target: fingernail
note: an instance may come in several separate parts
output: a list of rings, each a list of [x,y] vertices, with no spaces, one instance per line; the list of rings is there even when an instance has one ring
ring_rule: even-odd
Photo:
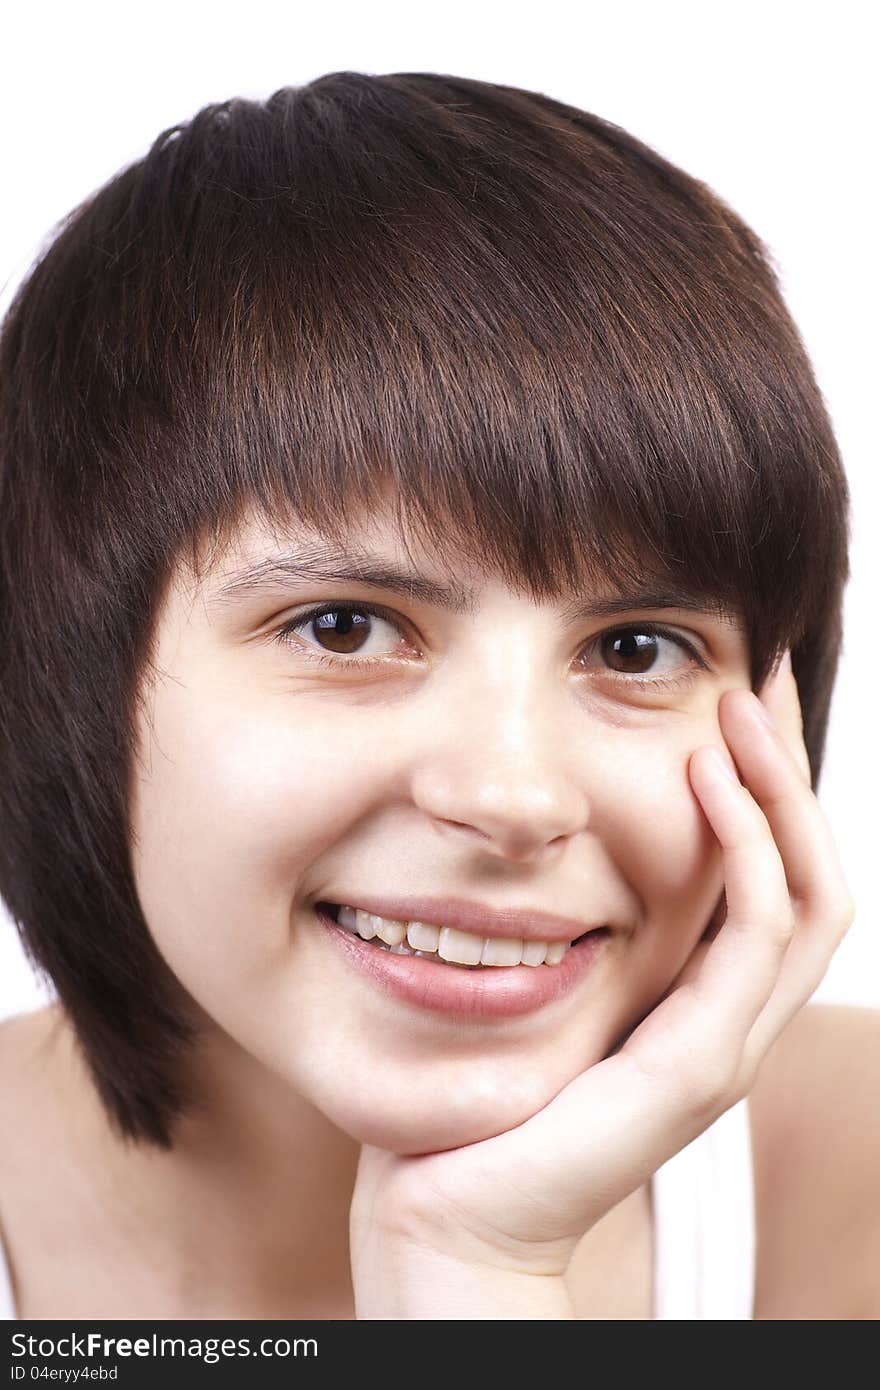
[[[719,770],[727,777],[735,783],[739,784],[739,779],[733,764],[727,755],[716,748],[710,750],[713,759]]]

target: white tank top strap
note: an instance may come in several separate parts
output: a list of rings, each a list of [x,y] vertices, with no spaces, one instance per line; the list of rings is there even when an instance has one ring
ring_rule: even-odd
[[[0,1232],[0,1320],[17,1320],[17,1314],[14,1301],[11,1283],[11,1279],[1,1230]]]
[[[753,1161],[747,1097],[733,1105],[694,1140],[654,1172],[652,1183],[654,1218],[654,1318],[664,1320],[740,1320],[753,1318],[756,1230]]]

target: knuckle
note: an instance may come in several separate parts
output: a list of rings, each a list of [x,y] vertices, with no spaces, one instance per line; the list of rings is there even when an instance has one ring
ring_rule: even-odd
[[[840,944],[852,926],[855,919],[855,906],[848,898],[831,916],[831,920],[835,925],[832,936],[835,946]]]
[[[813,904],[810,915],[817,925],[824,929],[835,946],[841,942],[855,921],[856,913],[855,905],[848,895],[841,897],[837,895]]]
[[[795,933],[796,921],[796,916],[793,906],[789,903],[787,907],[782,908],[776,916],[775,922],[776,936],[779,945],[784,948],[789,945]]]

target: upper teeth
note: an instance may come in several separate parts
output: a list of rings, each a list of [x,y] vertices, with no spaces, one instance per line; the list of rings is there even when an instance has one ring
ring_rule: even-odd
[[[572,943],[536,941],[510,938],[487,938],[457,929],[416,921],[407,922],[383,917],[344,905],[339,908],[338,924],[357,933],[364,941],[377,937],[388,946],[394,947],[406,942],[413,951],[438,954],[444,960],[465,965],[490,965],[499,966],[559,964]]]

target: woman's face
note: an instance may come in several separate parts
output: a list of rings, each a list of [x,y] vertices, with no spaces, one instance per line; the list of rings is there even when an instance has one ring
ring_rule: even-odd
[[[710,613],[635,604],[610,615],[589,614],[612,590],[585,592],[540,605],[449,551],[403,550],[389,518],[373,518],[349,540],[361,563],[411,570],[414,553],[420,581],[406,590],[325,575],[350,568],[319,535],[299,526],[284,544],[253,520],[200,583],[179,572],[158,619],[155,679],[145,690],[133,800],[134,868],[141,905],[158,949],[198,1006],[209,1032],[290,1086],[354,1139],[405,1153],[449,1147],[491,1136],[528,1119],[581,1070],[602,1059],[664,994],[706,929],[723,887],[720,852],[688,782],[687,758],[701,744],[723,745],[716,710],[724,690],[749,684],[748,652],[739,628]],[[519,1014],[498,1016],[427,1007],[388,992],[343,951],[315,914],[315,902],[347,903],[413,896],[460,899],[492,908],[536,909],[609,930],[586,973],[562,996]],[[228,589],[244,569],[284,556],[288,577]],[[433,961],[414,962],[425,970],[456,972],[469,988],[505,966],[469,972]],[[424,581],[469,592],[468,603],[445,607]],[[310,620],[305,610],[327,604],[328,616]]]

